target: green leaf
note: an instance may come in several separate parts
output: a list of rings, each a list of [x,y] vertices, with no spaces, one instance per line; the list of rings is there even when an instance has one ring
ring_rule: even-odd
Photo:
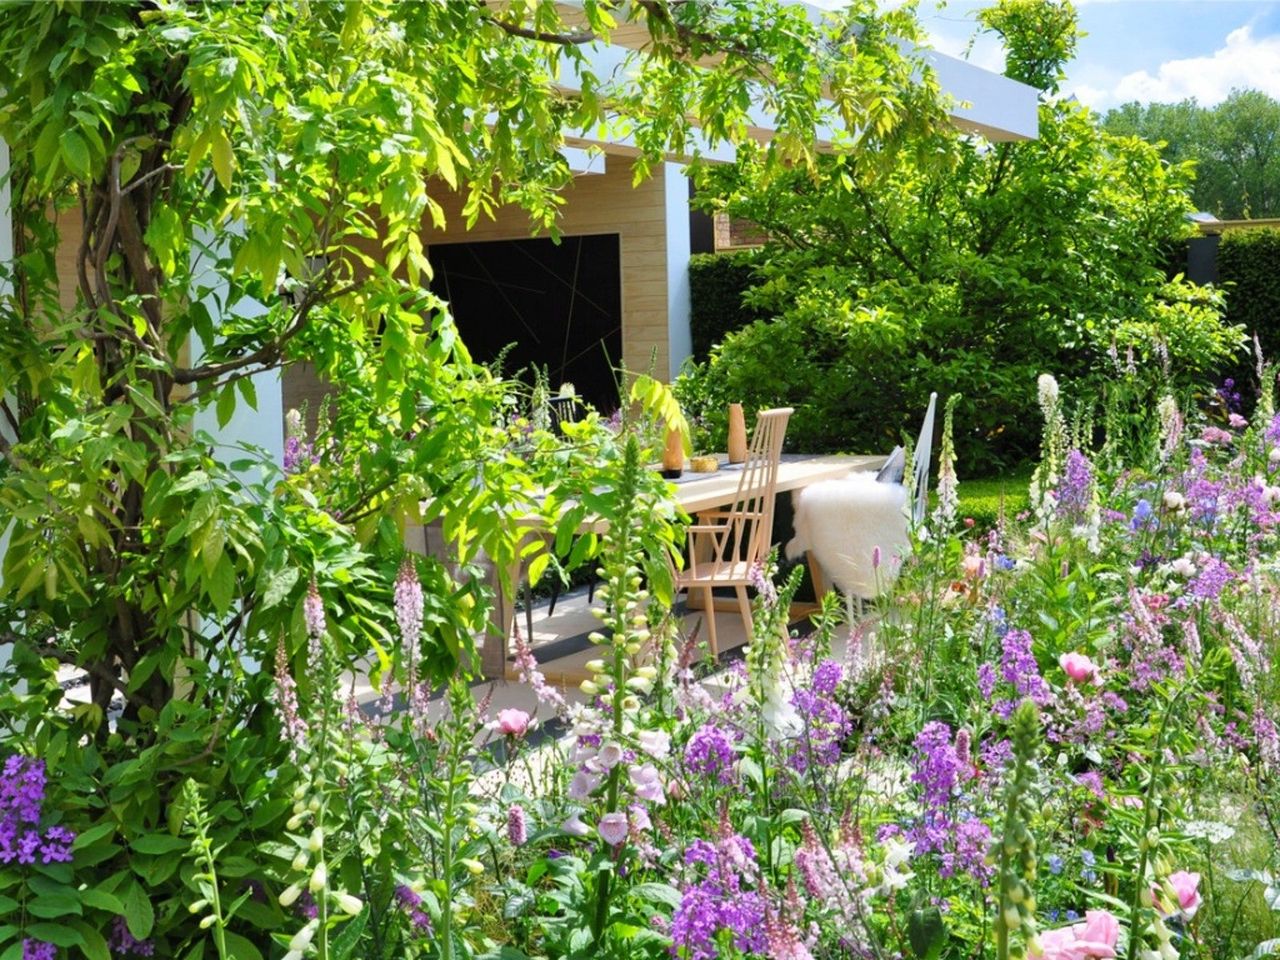
[[[330,944],[330,954],[333,960],[347,960],[352,956],[359,945],[361,936],[367,924],[370,911],[367,908],[341,928]]]
[[[111,953],[106,940],[103,935],[88,922],[81,919],[70,920],[71,924],[84,940],[79,949],[88,960],[111,960]]]
[[[85,906],[105,911],[114,915],[122,915],[125,910],[122,901],[113,894],[101,890],[95,887],[88,887],[80,892],[81,900]]]
[[[162,855],[190,849],[192,843],[188,840],[165,833],[153,833],[144,835],[135,839],[130,842],[130,848],[136,852],[149,855]]]
[[[226,384],[219,393],[216,403],[216,415],[219,428],[224,428],[231,419],[234,414],[236,406],[236,394],[234,384]]]
[[[920,960],[937,960],[941,955],[950,937],[939,907],[930,906],[911,911],[908,920],[908,936],[914,956]]]
[[[286,567],[271,575],[263,591],[260,609],[268,609],[282,602],[292,590],[300,576],[300,571],[293,567]]]
[[[137,939],[141,940],[149,938],[154,926],[154,910],[149,897],[140,883],[136,879],[131,882],[124,895],[124,915],[129,932]]]
[[[64,891],[43,893],[29,900],[26,905],[27,911],[34,916],[47,919],[61,919],[71,914],[82,915],[83,911],[79,897],[68,891]]]
[[[231,960],[263,960],[260,950],[249,940],[241,935],[228,931],[224,931],[225,940]]]
[[[75,176],[82,180],[87,180],[90,176],[91,159],[88,147],[81,135],[75,129],[66,129],[59,138],[62,157],[68,168]]]
[[[673,908],[678,907],[681,901],[681,893],[675,888],[665,883],[651,882],[637,884],[630,889],[631,894],[646,902],[656,902],[665,904]]]
[[[212,153],[212,161],[216,177],[224,189],[230,190],[235,161],[232,145],[225,132],[220,128],[213,131],[211,143]]]

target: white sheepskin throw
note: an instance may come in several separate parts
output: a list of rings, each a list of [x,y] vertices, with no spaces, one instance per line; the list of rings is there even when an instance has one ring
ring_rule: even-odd
[[[786,556],[793,560],[809,550],[833,584],[848,597],[873,598],[885,591],[896,578],[902,559],[909,550],[905,488],[899,484],[877,482],[873,473],[857,473],[843,479],[825,481],[797,490],[793,495],[795,536],[786,546]],[[878,545],[881,556],[879,569],[873,568],[873,552]]]

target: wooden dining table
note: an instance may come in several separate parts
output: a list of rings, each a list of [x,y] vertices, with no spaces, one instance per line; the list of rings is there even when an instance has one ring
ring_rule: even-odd
[[[878,469],[885,459],[882,455],[816,454],[783,454],[779,463],[776,486],[777,492],[794,491],[821,481],[843,477],[854,471]],[[718,470],[710,473],[694,473],[687,469],[673,482],[674,498],[691,518],[730,506],[735,502],[742,471],[742,464],[729,464],[722,454]],[[494,584],[496,594],[492,622],[494,628],[484,637],[480,666],[484,677],[503,677],[506,673],[509,642],[515,622],[516,608],[515,597],[504,588],[500,580]],[[433,542],[431,532],[421,527],[412,527],[406,531],[406,546],[419,552],[434,553],[444,545]],[[523,569],[517,568],[508,572],[510,584],[517,585],[523,582]],[[821,590],[821,576],[811,559],[810,566],[815,578],[815,589]],[[549,531],[537,529],[530,523],[531,535],[550,535]],[[589,519],[583,523],[583,532],[596,528],[595,522]],[[690,607],[696,607],[695,598],[691,598]]]

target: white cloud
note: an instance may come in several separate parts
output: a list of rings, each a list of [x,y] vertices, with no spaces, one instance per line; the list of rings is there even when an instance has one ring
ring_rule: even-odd
[[[1069,87],[1081,100],[1099,109],[1134,100],[1145,102],[1174,102],[1193,97],[1203,105],[1211,106],[1225,99],[1234,88],[1249,88],[1261,90],[1274,97],[1280,97],[1280,35],[1254,37],[1252,25],[1245,25],[1229,33],[1223,46],[1210,55],[1166,61],[1152,72],[1141,70],[1124,75],[1108,89],[1093,83],[1080,83]]]

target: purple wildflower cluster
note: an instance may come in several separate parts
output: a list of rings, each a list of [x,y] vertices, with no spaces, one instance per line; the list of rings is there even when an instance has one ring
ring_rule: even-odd
[[[121,956],[149,957],[154,955],[154,944],[150,939],[140,940],[131,933],[124,918],[119,916],[114,919],[109,945],[112,953]]]
[[[971,875],[985,885],[995,872],[985,861],[991,836],[990,828],[970,812],[957,809],[962,787],[974,777],[974,767],[968,758],[969,740],[966,731],[960,731],[953,744],[951,728],[945,723],[934,721],[925,725],[915,739],[916,758],[912,781],[920,787],[921,816],[906,832],[907,839],[913,842],[915,856],[933,853],[940,855],[939,875],[949,877],[962,872]]]
[[[1218,557],[1208,556],[1201,561],[1198,574],[1188,585],[1187,592],[1189,596],[1201,601],[1216,601],[1222,592],[1236,577],[1230,566]]]
[[[430,917],[422,908],[423,898],[408,885],[402,884],[396,887],[396,899],[408,917],[412,931],[417,935],[424,936],[431,934],[432,926]]]
[[[736,758],[733,742],[728,734],[714,722],[706,722],[694,733],[686,745],[683,758],[685,768],[688,772],[715,779],[721,784],[730,784],[734,779],[734,766]]]
[[[1048,706],[1054,701],[1051,689],[1041,676],[1037,662],[1033,653],[1031,636],[1026,630],[1007,630],[1002,637],[1002,651],[999,674],[994,664],[986,663],[979,666],[977,673],[978,687],[984,699],[991,700],[1001,679],[1013,688],[1016,696],[995,701],[993,708],[994,713],[1007,720],[1022,699],[1029,698],[1040,707]]]
[[[746,837],[728,831],[727,825],[722,825],[724,836],[715,844],[701,839],[693,841],[686,850],[684,859],[685,867],[696,873],[701,867],[705,871],[702,876],[686,886],[671,923],[671,956],[682,956],[692,960],[711,960],[719,955],[715,940],[720,931],[731,930],[737,950],[758,953],[765,949],[765,922],[768,906],[760,893],[744,886],[759,879],[754,847]]]
[[[27,938],[22,941],[22,960],[55,960],[57,950],[56,946],[52,943]]]
[[[41,832],[39,828],[46,790],[46,768],[43,760],[14,755],[7,759],[0,774],[0,864],[16,863],[26,865],[72,861],[71,847],[76,835],[65,827],[54,825]]]
[[[1093,499],[1094,481],[1093,467],[1089,460],[1080,450],[1073,448],[1066,456],[1063,475],[1057,490],[1057,512],[1060,518],[1070,523],[1078,524],[1086,522]]]
[[[804,725],[804,729],[795,748],[788,758],[789,765],[799,773],[805,773],[811,765],[823,767],[833,765],[840,760],[842,743],[848,738],[852,728],[851,721],[842,707],[831,698],[843,677],[843,667],[834,661],[825,659],[816,669],[809,689],[795,689],[791,701]]]

